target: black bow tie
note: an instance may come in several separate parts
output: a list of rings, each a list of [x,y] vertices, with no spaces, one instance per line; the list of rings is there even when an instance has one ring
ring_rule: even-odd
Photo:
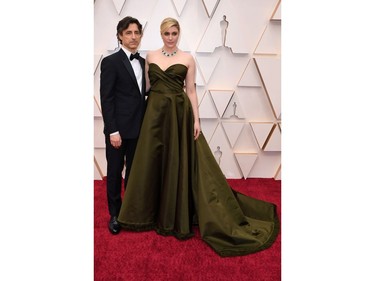
[[[133,54],[130,55],[130,60],[132,61],[135,57],[135,59],[139,59],[140,55],[138,51],[137,53]]]

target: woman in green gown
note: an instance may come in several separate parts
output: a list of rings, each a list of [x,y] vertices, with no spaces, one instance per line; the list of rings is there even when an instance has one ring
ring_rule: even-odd
[[[164,45],[161,49],[149,52],[146,59],[147,84],[151,86],[146,110],[137,146],[118,221],[124,229],[137,231],[154,230],[163,235],[172,235],[180,239],[186,239],[195,235],[191,227],[197,222],[202,239],[216,252],[221,256],[237,256],[256,252],[268,248],[275,240],[279,230],[279,223],[274,204],[255,199],[235,191],[229,186],[200,129],[197,97],[195,89],[195,62],[193,56],[178,49],[177,44],[180,32],[179,22],[172,18],[165,18],[161,24],[161,35]]]

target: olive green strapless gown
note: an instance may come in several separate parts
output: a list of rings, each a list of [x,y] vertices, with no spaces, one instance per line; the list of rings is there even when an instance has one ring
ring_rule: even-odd
[[[275,240],[279,230],[279,221],[277,217],[274,204],[255,199],[235,191],[229,186],[202,133],[194,142],[193,131],[194,120],[191,104],[183,88],[187,67],[181,64],[175,64],[163,71],[158,65],[151,63],[149,67],[149,74],[151,85],[151,89],[136,151],[118,220],[124,229],[138,231],[154,229],[161,235],[172,235],[180,239],[185,239],[194,235],[192,225],[198,222],[201,238],[221,256],[233,256],[249,254],[268,248]]]

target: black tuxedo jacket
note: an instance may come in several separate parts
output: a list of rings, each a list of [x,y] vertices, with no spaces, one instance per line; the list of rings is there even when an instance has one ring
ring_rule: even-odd
[[[118,131],[123,139],[129,139],[138,137],[146,105],[145,98],[145,62],[144,58],[139,58],[142,70],[142,89],[140,92],[134,72],[128,57],[121,48],[119,51],[104,58],[101,63],[100,86],[100,94],[102,113],[104,124],[104,134],[108,135]]]

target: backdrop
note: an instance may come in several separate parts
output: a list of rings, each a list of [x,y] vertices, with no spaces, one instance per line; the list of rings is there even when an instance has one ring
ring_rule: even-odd
[[[226,178],[270,178],[281,179],[281,4],[279,0],[108,0],[95,0],[94,5],[94,123],[94,171],[95,179],[100,179],[106,175],[105,147],[100,102],[100,65],[102,58],[118,50],[116,27],[119,20],[128,15],[138,18],[143,25],[144,34],[140,48],[141,55],[145,56],[148,50],[158,49],[163,45],[160,36],[160,23],[166,17],[174,17],[180,22],[181,28],[179,48],[192,54],[196,61],[197,67],[196,81],[202,130]]]

